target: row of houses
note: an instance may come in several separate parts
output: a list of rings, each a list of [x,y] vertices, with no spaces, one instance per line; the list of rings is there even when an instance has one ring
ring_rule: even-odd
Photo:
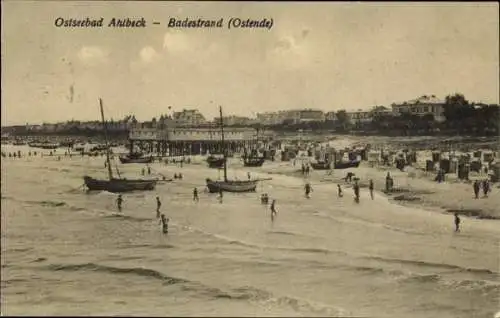
[[[399,103],[393,103],[390,108],[379,106],[366,110],[347,111],[346,116],[353,123],[366,123],[372,121],[374,117],[381,114],[398,116],[404,113],[424,116],[431,113],[435,120],[441,122],[445,120],[444,113],[445,101],[438,98],[434,95],[425,95],[415,99]],[[127,116],[119,121],[111,120],[108,124],[109,131],[129,131],[133,128],[153,128],[178,127],[212,127],[220,122],[219,117],[209,121],[196,109],[183,109],[168,115],[163,115],[150,121],[139,123],[134,116]],[[224,124],[230,126],[248,126],[258,123],[265,125],[294,124],[315,121],[334,121],[338,120],[336,112],[326,112],[316,109],[297,109],[272,112],[258,113],[255,118],[231,115],[223,117]],[[34,132],[49,132],[54,133],[66,131],[76,128],[82,130],[102,130],[104,125],[99,121],[82,122],[78,121],[68,121],[68,122],[52,124],[46,123],[39,125],[26,125],[23,129]]]
[[[372,121],[375,116],[380,115],[388,115],[399,116],[405,113],[422,116],[428,114],[432,114],[435,120],[441,122],[445,120],[444,113],[444,109],[445,101],[438,98],[434,95],[429,96],[425,95],[418,98],[400,103],[393,103],[390,108],[383,106],[375,106],[368,110],[359,109],[355,111],[346,111],[347,118],[353,123],[358,122],[364,123]],[[285,123],[293,123],[293,124],[312,121],[334,121],[338,120],[336,112],[324,112],[320,110],[306,109],[304,110],[290,110],[257,114],[258,122],[265,125],[273,125]]]

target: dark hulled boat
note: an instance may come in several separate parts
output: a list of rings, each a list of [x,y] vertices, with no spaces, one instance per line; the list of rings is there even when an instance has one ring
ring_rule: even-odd
[[[95,190],[106,191],[114,193],[137,191],[154,190],[158,181],[156,180],[134,179],[114,178],[111,166],[109,149],[108,145],[107,130],[107,125],[104,119],[104,115],[102,101],[100,98],[100,105],[101,115],[103,123],[106,142],[106,164],[108,171],[108,179],[106,180],[98,179],[88,176],[83,177],[86,187],[90,190]]]
[[[329,162],[314,162],[310,163],[311,167],[315,170],[329,170],[331,169],[330,164]]]
[[[245,161],[243,162],[245,167],[261,167],[265,161],[265,158],[263,157],[260,158],[256,157],[249,157],[242,159]]]
[[[225,192],[243,193],[244,192],[256,192],[257,182],[259,181],[253,180],[241,180],[243,181],[235,180],[223,180],[217,181],[207,178],[206,183],[210,193],[217,193],[221,190]]]
[[[153,162],[153,157],[151,156],[146,157],[142,155],[144,154],[138,153],[131,153],[125,156],[120,156],[119,159],[122,164],[135,163],[149,163]]]
[[[221,142],[223,151],[223,156],[222,160],[224,172],[224,180],[212,180],[208,178],[206,180],[206,184],[208,189],[210,193],[217,193],[221,191],[227,192],[240,193],[251,192],[255,192],[256,190],[258,180],[228,180],[227,175],[227,151],[225,147],[224,138],[224,129],[222,113],[222,107],[220,107],[221,138]]]
[[[120,156],[119,159],[122,164],[135,163],[149,163],[153,162],[153,158],[151,157],[133,158],[132,158],[125,156]]]
[[[209,168],[223,168],[224,164],[224,163],[226,160],[227,159],[223,157],[221,158],[216,157],[211,155],[211,156],[208,157],[206,161],[207,161]]]
[[[119,179],[101,180],[93,178],[88,176],[84,176],[84,180],[85,184],[89,190],[100,191],[106,191],[116,193],[135,191],[142,190],[154,190],[156,185],[157,180],[135,180]]]
[[[334,168],[335,169],[341,169],[356,168],[360,165],[360,161],[358,160],[354,161],[346,162],[339,162],[335,163]]]
[[[341,169],[356,168],[360,165],[360,161],[352,161],[350,162],[338,162],[334,164],[333,169]],[[311,163],[311,167],[315,170],[329,170],[331,169],[330,164],[329,162],[317,162],[315,163]]]

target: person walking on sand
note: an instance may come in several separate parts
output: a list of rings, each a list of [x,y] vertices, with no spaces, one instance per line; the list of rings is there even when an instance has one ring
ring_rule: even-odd
[[[277,214],[277,212],[275,206],[276,201],[274,198],[270,206],[271,214],[271,221],[273,222],[275,217]]]
[[[157,205],[156,212],[157,218],[160,218],[160,214],[161,202],[159,197],[157,195],[156,199],[156,203]]]
[[[199,201],[198,192],[197,188],[195,187],[193,190],[193,201],[199,202],[197,201]]]
[[[358,204],[360,200],[360,192],[359,192],[360,190],[359,185],[357,180],[356,180],[354,185],[353,187],[355,196],[355,200]]]
[[[461,220],[459,216],[458,217],[458,213],[454,213],[454,218],[455,228],[455,232],[460,232],[460,226]]]
[[[343,192],[340,184],[337,184],[338,192],[338,197],[343,197]]]
[[[483,181],[483,186],[482,184],[484,196],[485,198],[488,197],[488,194],[490,190],[490,185],[488,180],[487,179]]]
[[[117,200],[116,200],[118,211],[120,212],[122,211],[122,207],[123,199],[121,194],[119,194]]]
[[[477,179],[473,184],[473,189],[475,197],[475,199],[478,199],[479,197],[480,187],[480,183]]]
[[[369,188],[370,194],[372,201],[374,198],[374,192],[373,194],[374,188],[374,184],[372,179],[370,179],[369,184]]]

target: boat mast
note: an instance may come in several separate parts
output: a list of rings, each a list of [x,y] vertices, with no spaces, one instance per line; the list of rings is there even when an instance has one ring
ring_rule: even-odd
[[[108,171],[109,179],[112,180],[113,178],[112,167],[111,167],[109,151],[109,147],[107,130],[107,126],[106,122],[104,118],[103,103],[101,98],[99,98],[101,115],[104,130],[106,149],[106,159]]]
[[[224,181],[227,182],[227,166],[226,161],[227,163],[227,157],[225,145],[224,134],[224,128],[222,112],[222,108],[220,105],[220,115],[221,135],[221,142],[223,154],[223,161],[224,177]]]

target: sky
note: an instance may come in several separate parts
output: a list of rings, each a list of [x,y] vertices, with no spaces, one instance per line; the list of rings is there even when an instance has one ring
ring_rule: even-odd
[[[198,108],[209,120],[218,114],[218,105],[222,106],[225,115],[255,116],[258,112],[303,108],[321,109],[325,111],[368,109],[373,106],[405,101],[426,94],[441,97],[458,92],[470,100],[499,103],[499,6],[497,2],[481,3],[410,3],[264,2],[182,2],[26,1],[4,0],[2,4],[2,68],[1,125],[99,119],[98,98],[103,98],[106,116],[117,120],[133,113],[139,121],[184,109]],[[273,19],[272,29],[175,29],[166,27],[171,17],[182,19],[189,18],[224,19],[225,24],[230,18]],[[145,18],[146,28],[129,29],[99,28],[56,28],[54,22],[58,18],[104,18],[105,23],[114,18]]]

